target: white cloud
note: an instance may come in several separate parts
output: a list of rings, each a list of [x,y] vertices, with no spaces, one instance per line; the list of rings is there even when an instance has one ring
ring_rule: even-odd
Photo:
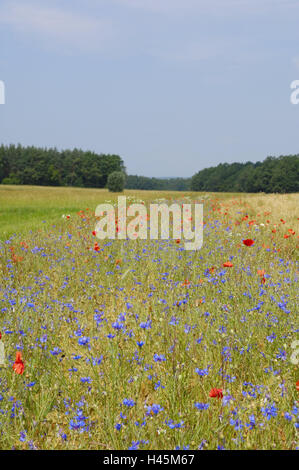
[[[65,10],[56,7],[44,6],[34,2],[23,1],[10,1],[3,4],[0,8],[0,23],[7,25],[17,32],[25,34],[36,35],[54,46],[61,45],[69,49],[84,50],[100,50],[115,36],[115,29],[111,21],[81,15]]]

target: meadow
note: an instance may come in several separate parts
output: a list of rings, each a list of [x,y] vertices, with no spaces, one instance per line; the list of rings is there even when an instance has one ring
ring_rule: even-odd
[[[107,200],[116,204],[118,195],[95,189],[2,186],[0,190],[0,330],[5,350],[5,364],[0,367],[0,449],[285,449],[298,449],[299,407],[299,342],[296,350],[293,342],[299,341],[298,298],[299,195],[295,194],[282,195],[211,193],[185,193],[125,190],[129,202],[177,201],[181,203],[200,202],[204,204],[204,236],[201,251],[185,251],[183,240],[97,240],[94,233],[96,222],[94,211],[97,205]]]

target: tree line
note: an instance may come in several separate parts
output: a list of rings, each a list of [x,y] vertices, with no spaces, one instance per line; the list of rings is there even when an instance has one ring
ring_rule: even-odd
[[[55,148],[50,148],[24,147],[20,145],[10,145],[8,146],[0,145],[0,183],[5,184],[31,185],[52,186],[67,186],[90,187],[104,188],[106,186],[108,177],[110,173],[117,171],[125,172],[124,162],[120,156],[116,155],[97,154],[90,151],[84,151],[80,149],[66,150],[59,151]]]
[[[299,155],[288,155],[290,156],[270,157],[266,158],[263,162],[251,163],[253,162],[239,163],[222,163],[217,166],[204,169],[195,174],[191,179],[190,187],[191,191],[233,192],[248,192],[254,193],[258,192],[273,193],[292,193],[299,192]]]
[[[107,187],[108,176],[116,171],[125,174],[125,188],[130,189],[142,190],[195,191],[227,192],[246,192],[285,193],[299,192],[299,155],[292,155],[267,158],[262,162],[231,163],[222,163],[214,167],[206,168],[198,172],[191,178],[154,178],[135,175],[126,175],[126,170],[122,157],[112,154],[99,154],[89,151],[78,149],[60,151],[55,148],[24,147],[20,145],[0,145],[0,183],[7,184],[57,186],[72,186],[102,188]]]
[[[190,190],[190,186],[191,178],[161,178],[149,177],[133,175],[128,175],[126,179],[126,188],[129,189],[152,190],[156,190],[158,191],[162,190],[175,191],[186,191]]]

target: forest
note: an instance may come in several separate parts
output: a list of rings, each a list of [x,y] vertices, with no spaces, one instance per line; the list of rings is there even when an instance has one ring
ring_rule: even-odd
[[[190,178],[158,178],[133,175],[127,175],[124,161],[120,156],[113,154],[98,154],[91,151],[85,151],[78,149],[60,151],[55,148],[24,147],[20,145],[0,145],[0,184],[54,186],[65,186],[105,188],[109,174],[116,171],[125,173],[126,178],[125,189],[150,190],[224,192],[239,192],[254,193],[258,192],[273,193],[292,193],[299,192],[299,155],[292,155],[276,157],[269,156],[262,162],[230,163],[221,163],[214,167],[209,167],[199,171]]]
[[[90,151],[85,151],[78,149],[58,151],[56,148],[50,148],[24,147],[20,145],[12,145],[8,146],[0,145],[0,183],[5,184],[52,186],[65,186],[88,187],[105,188],[109,174],[115,171],[125,171],[124,163],[120,156],[114,155],[97,154]]]
[[[190,188],[193,191],[233,192],[239,192],[254,193],[258,192],[271,193],[292,193],[299,192],[299,155],[291,155],[287,156],[273,157],[270,156],[262,162],[252,163],[253,162],[239,163],[222,163],[217,166],[204,169],[195,174],[192,178]]]

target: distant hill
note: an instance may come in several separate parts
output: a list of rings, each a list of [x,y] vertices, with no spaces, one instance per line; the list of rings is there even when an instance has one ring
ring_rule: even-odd
[[[190,186],[191,178],[163,178],[147,177],[135,175],[128,175],[126,182],[126,189],[153,190],[158,190],[181,191],[186,191],[190,190]]]

